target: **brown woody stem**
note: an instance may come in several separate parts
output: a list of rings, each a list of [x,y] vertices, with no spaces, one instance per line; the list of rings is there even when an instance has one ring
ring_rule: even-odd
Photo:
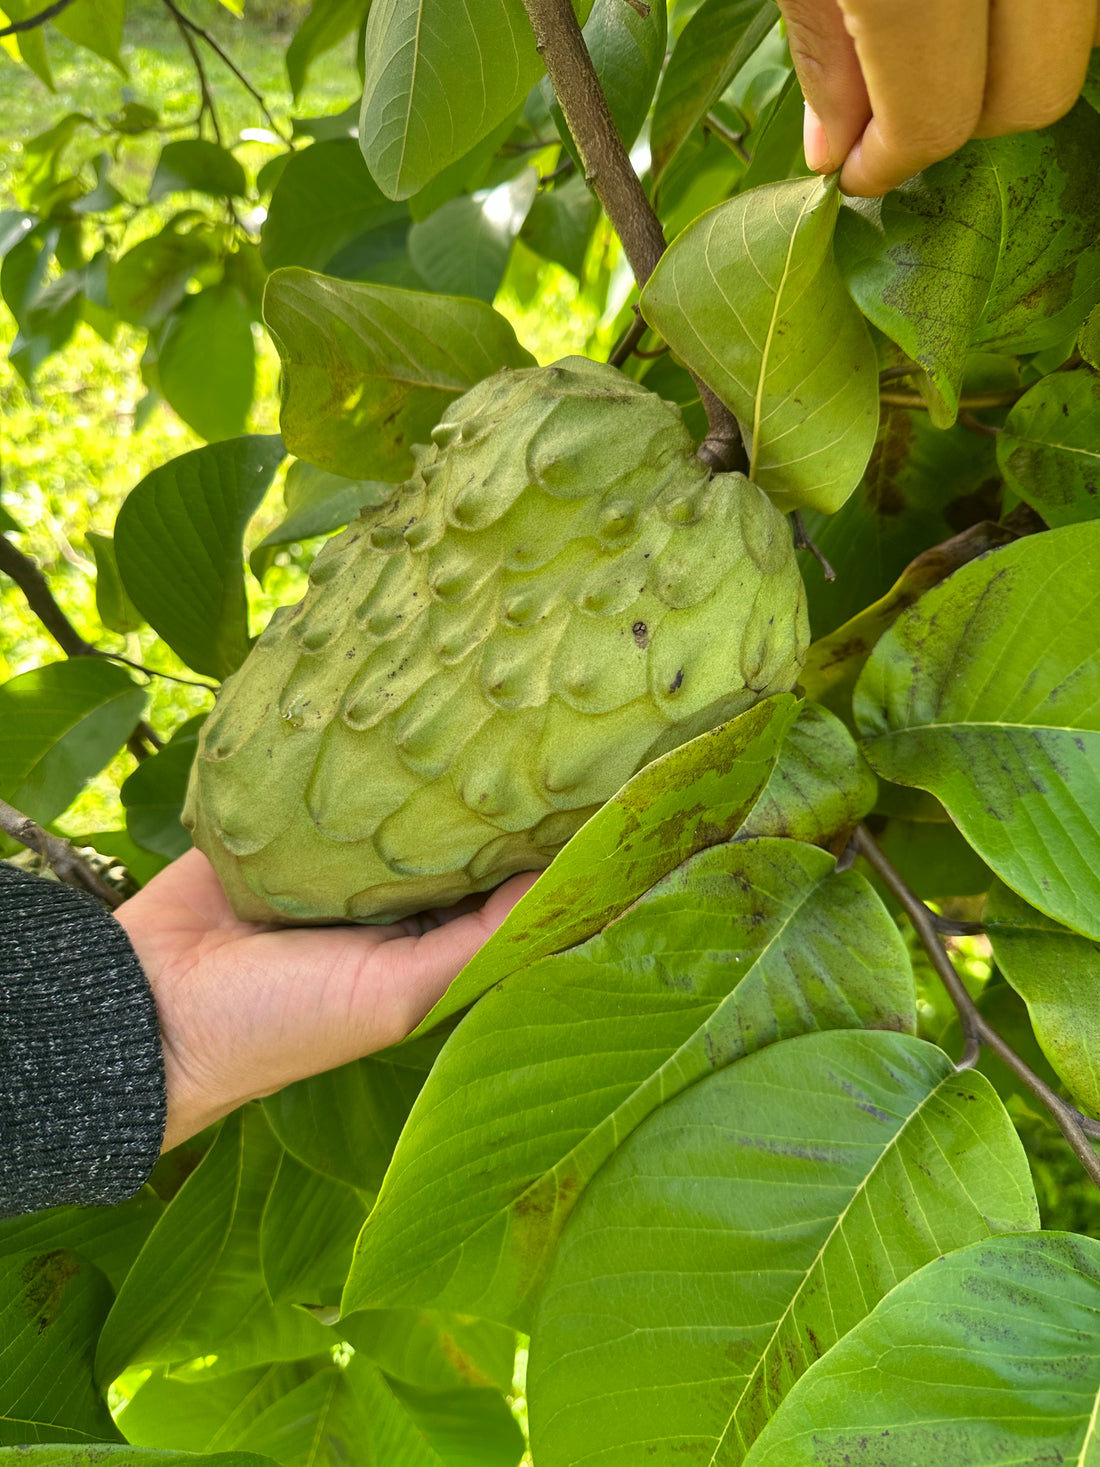
[[[54,0],[53,4],[34,14],[0,28],[0,38],[4,38],[12,35],[24,33],[42,26],[47,22],[60,14],[72,4],[75,0]]]
[[[907,915],[957,1011],[965,1041],[964,1053],[956,1068],[965,1069],[974,1066],[982,1046],[989,1048],[1036,1097],[1051,1115],[1092,1181],[1100,1188],[1100,1159],[1088,1138],[1100,1135],[1100,1124],[1083,1115],[1064,1100],[1032,1070],[988,1023],[970,996],[955,969],[941,939],[936,917],[909,887],[878,846],[865,826],[859,826],[854,837],[856,848],[892,892]]]
[[[68,840],[49,833],[24,814],[0,798],[0,829],[24,846],[41,856],[62,882],[92,895],[111,911],[117,908],[123,899],[83,858]]]
[[[635,171],[611,115],[607,100],[594,68],[570,0],[523,0],[554,90],[583,165],[587,183],[603,207],[621,242],[640,288],[647,281],[666,247],[663,229]],[[693,373],[708,420],[708,434],[698,454],[715,473],[746,465],[739,429],[732,413],[711,389]]]

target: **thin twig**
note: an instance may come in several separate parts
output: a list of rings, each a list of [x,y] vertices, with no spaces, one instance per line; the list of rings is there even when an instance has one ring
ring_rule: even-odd
[[[916,364],[895,365],[879,372],[879,380],[880,384],[912,376],[923,370]]]
[[[836,572],[807,531],[802,515],[801,510],[793,510],[792,517],[795,550],[808,549],[822,568],[824,578],[828,583],[836,580]]]
[[[218,690],[218,685],[198,680],[185,678],[146,666],[123,655],[93,647],[84,655],[91,655],[127,666],[150,677],[161,677],[181,685],[200,688],[215,694]]]
[[[587,182],[603,207],[620,240],[640,288],[647,281],[666,247],[662,226],[635,171],[614,122],[570,0],[523,0],[550,80],[582,162]],[[708,419],[708,432],[698,455],[715,473],[746,466],[739,428],[732,412],[693,372]]]
[[[0,30],[0,38],[27,32],[41,26],[61,13],[72,4],[75,0],[54,0],[54,3],[37,13],[18,21],[13,22]]]
[[[634,308],[634,317],[627,329],[613,349],[608,359],[609,364],[616,367],[622,367],[632,354],[648,328],[646,323],[641,316],[636,304]]]
[[[1100,1188],[1100,1157],[1089,1143],[1089,1136],[1100,1136],[1100,1124],[1083,1115],[1065,1101],[1030,1068],[989,1024],[973,1001],[956,971],[942,942],[931,912],[909,887],[878,846],[865,826],[859,826],[854,837],[855,846],[891,891],[907,915],[956,1009],[965,1040],[964,1054],[956,1066],[960,1070],[971,1068],[977,1060],[982,1046],[989,1048],[1047,1109],[1092,1181]]]
[[[196,43],[186,23],[185,17],[173,6],[169,5],[181,36],[190,54],[197,76],[200,92],[200,108],[197,120],[198,131],[201,137],[203,117],[209,114],[215,138],[218,144],[222,143],[221,129],[215,103],[204,64]]]
[[[172,0],[162,0],[180,24],[205,43],[218,57],[255,101],[268,125],[275,134],[291,148],[295,146],[293,138],[283,132],[271,113],[263,96],[211,34],[183,13]]]
[[[970,411],[964,409],[959,412],[958,417],[959,423],[970,431],[982,436],[997,438],[1002,430],[998,427],[984,423]]]
[[[1014,405],[1028,389],[1022,387],[1015,389],[980,391],[964,394],[959,399],[959,410],[979,410]],[[880,404],[907,408],[920,411],[928,411],[928,405],[920,393],[902,390],[886,389],[879,392]]]
[[[703,123],[703,128],[719,138],[724,143],[739,157],[746,163],[751,162],[751,156],[743,144],[741,135],[736,133],[728,127],[712,112],[708,112]]]
[[[124,898],[104,881],[67,840],[46,831],[29,817],[0,798],[0,830],[40,856],[63,883],[92,894],[111,911],[120,906]]]
[[[555,167],[550,173],[540,176],[538,182],[539,187],[547,186],[570,174],[576,166],[573,158],[567,154]]]

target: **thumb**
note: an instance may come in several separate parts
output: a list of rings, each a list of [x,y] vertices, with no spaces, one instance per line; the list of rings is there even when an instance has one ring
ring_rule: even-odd
[[[812,171],[826,173],[838,170],[871,118],[872,110],[854,42],[845,28],[844,18],[837,0],[779,0],[779,7],[786,22],[791,55],[807,103],[804,139],[807,163]]]

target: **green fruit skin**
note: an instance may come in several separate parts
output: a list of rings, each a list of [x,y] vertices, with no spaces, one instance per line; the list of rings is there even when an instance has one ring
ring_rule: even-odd
[[[242,918],[291,923],[386,922],[487,890],[517,871],[543,869],[580,826],[644,764],[797,682],[808,638],[805,598],[787,521],[758,488],[739,474],[709,477],[676,408],[606,365],[571,357],[551,367],[499,372],[457,400],[388,506],[365,513],[317,555],[303,602],[277,611],[243,666],[227,681],[202,732],[184,816]]]

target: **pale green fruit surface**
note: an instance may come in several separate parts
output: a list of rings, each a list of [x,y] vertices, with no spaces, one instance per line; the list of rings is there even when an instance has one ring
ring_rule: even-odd
[[[382,922],[487,889],[517,871],[543,868],[589,816],[646,763],[797,681],[807,640],[805,602],[788,523],[762,492],[738,474],[709,477],[676,408],[606,365],[572,357],[555,366],[497,373],[457,400],[388,506],[367,512],[317,555],[304,601],[277,612],[242,668],[227,681],[202,734],[184,817],[243,917],[267,920]]]

